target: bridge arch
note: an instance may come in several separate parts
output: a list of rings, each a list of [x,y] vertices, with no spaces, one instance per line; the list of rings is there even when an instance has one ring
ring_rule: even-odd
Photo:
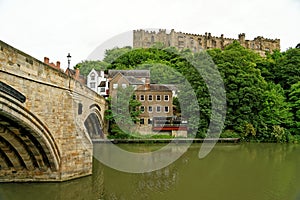
[[[0,166],[1,172],[7,173],[11,172],[13,174],[23,173],[27,180],[28,179],[33,179],[38,178],[37,174],[32,171],[40,171],[40,175],[49,173],[58,172],[60,168],[60,154],[59,149],[52,135],[46,125],[37,117],[16,100],[11,98],[9,95],[0,92]],[[28,172],[24,174],[24,170]]]
[[[86,115],[84,122],[84,125],[91,139],[98,138],[104,138],[104,134],[103,130],[104,126],[104,122],[101,115],[101,110],[100,106],[96,104],[93,104],[89,106],[89,111]]]

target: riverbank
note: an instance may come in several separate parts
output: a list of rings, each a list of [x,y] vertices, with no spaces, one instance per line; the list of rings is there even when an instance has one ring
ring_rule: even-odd
[[[146,138],[144,139],[92,139],[92,142],[95,143],[115,143],[113,144],[120,143],[171,143],[169,142],[178,143],[198,143],[209,142],[228,143],[236,143],[240,142],[240,138],[209,138],[205,139],[197,138],[174,138],[166,139],[164,138],[160,139]]]

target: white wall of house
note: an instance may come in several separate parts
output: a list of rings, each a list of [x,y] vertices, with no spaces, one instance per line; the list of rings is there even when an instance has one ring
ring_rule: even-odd
[[[108,90],[108,80],[105,76],[104,71],[97,71],[94,69],[92,69],[88,75],[87,78],[87,86],[94,91],[103,96],[106,95],[106,91]],[[103,87],[98,87],[103,80],[105,82],[105,86]]]

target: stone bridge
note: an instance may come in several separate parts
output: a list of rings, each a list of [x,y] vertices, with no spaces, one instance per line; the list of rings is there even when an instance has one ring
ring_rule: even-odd
[[[19,181],[63,181],[88,175],[92,173],[92,167],[93,147],[91,139],[96,138],[106,138],[107,126],[103,118],[106,107],[105,99],[61,71],[50,66],[0,41],[0,182]]]

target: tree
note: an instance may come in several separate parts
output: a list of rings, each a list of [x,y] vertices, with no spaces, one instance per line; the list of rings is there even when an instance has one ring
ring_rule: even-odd
[[[284,52],[282,57],[280,59],[276,60],[276,63],[274,71],[275,79],[275,83],[279,83],[283,88],[285,90],[286,90],[290,89],[291,85],[292,85],[300,81],[300,50],[299,48],[295,48],[293,49],[289,49],[285,52]]]
[[[292,133],[295,134],[300,135],[300,81],[292,85],[289,91],[289,102],[290,102],[293,115],[293,122],[294,122],[291,129]]]
[[[109,98],[108,101],[109,105],[109,109],[106,112],[105,117],[107,121],[108,119],[110,126],[110,132],[113,134],[117,134],[126,133],[126,134],[134,132],[134,123],[138,122],[138,117],[141,113],[141,111],[137,109],[141,104],[141,103],[133,98],[134,91],[134,87],[129,86],[125,88],[119,87],[115,96]]]
[[[80,69],[80,73],[83,75],[87,76],[90,72],[92,69],[99,70],[106,70],[108,68],[109,64],[105,62],[101,61],[91,61],[85,60],[87,61],[83,61],[79,63],[74,67],[75,69],[78,68]]]
[[[264,100],[262,105],[262,109],[259,114],[261,121],[262,122],[259,127],[259,131],[261,134],[262,140],[274,140],[278,142],[285,142],[287,139],[288,133],[287,129],[291,126],[292,122],[292,115],[290,105],[287,101],[283,89],[279,84],[275,85],[274,83],[269,83],[267,89],[264,93],[262,98]]]

